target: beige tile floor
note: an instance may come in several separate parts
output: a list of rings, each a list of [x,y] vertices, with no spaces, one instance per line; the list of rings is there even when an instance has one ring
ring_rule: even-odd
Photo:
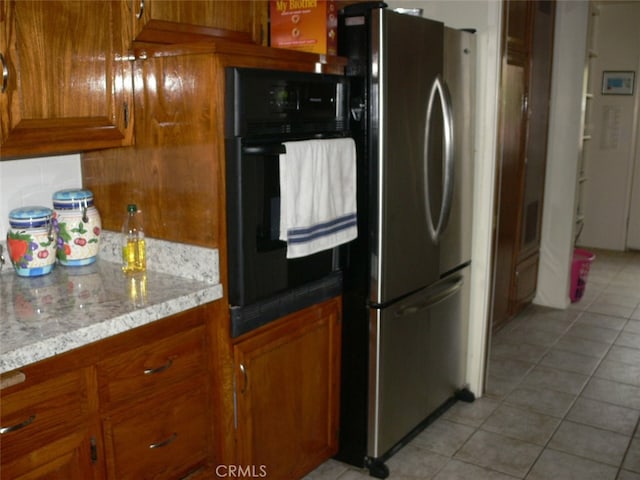
[[[511,479],[544,480],[640,480],[640,258],[640,253],[619,253],[596,251],[597,256],[590,270],[584,297],[565,311],[531,306],[492,338],[487,392],[472,404],[457,403],[388,461],[391,480],[463,479],[468,480],[506,480]],[[308,475],[305,480],[354,480],[370,478],[367,473],[331,459]]]

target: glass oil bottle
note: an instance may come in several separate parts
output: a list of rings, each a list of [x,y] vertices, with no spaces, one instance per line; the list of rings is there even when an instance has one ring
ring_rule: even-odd
[[[123,224],[122,231],[123,236],[122,255],[122,269],[125,273],[146,272],[146,248],[143,224],[142,212],[138,209],[136,204],[129,204],[127,207],[127,215]]]

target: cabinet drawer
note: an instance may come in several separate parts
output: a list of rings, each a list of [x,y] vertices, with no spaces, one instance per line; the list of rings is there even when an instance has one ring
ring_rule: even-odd
[[[134,398],[147,394],[154,389],[203,373],[205,366],[205,331],[203,327],[190,330],[186,332],[162,339],[109,358],[97,364],[101,400],[102,405]]]
[[[133,410],[122,409],[105,418],[105,445],[112,463],[109,469],[109,479],[114,480],[133,480],[152,479],[157,480],[181,478],[199,467],[206,461],[210,440],[208,433],[211,429],[206,390],[204,386],[205,377],[200,377],[198,383],[190,382],[173,395],[165,394],[149,398],[144,408]]]
[[[87,424],[88,412],[86,383],[83,370],[76,370],[42,382],[30,384],[28,372],[26,382],[10,393],[3,392],[0,404],[0,440],[2,447],[2,464],[41,446],[54,442]]]
[[[539,260],[539,255],[536,254],[517,264],[516,269],[515,281],[516,281],[515,303],[517,311],[525,304],[531,301],[535,295],[537,287],[538,268]]]

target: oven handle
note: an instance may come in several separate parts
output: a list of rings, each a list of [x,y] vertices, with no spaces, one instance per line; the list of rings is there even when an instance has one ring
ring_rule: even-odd
[[[285,145],[281,144],[277,144],[273,145],[267,145],[245,146],[242,147],[242,153],[250,155],[277,155],[286,153]]]
[[[278,155],[286,153],[286,148],[284,144],[280,143],[271,143],[273,144],[251,145],[242,145],[242,153],[250,155]],[[315,134],[310,137],[306,137],[306,139],[321,139],[342,138],[349,137],[348,132],[343,132],[343,135],[333,135],[321,133]],[[298,141],[303,139],[293,139],[292,137],[291,141]]]

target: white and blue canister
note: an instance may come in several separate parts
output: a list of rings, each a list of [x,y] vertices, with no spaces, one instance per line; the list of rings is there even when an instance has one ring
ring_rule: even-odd
[[[60,264],[67,266],[82,266],[92,264],[97,258],[102,228],[100,214],[94,205],[93,192],[83,189],[67,189],[58,191],[53,194],[54,218],[54,227],[57,231],[58,237],[57,257]]]
[[[7,234],[7,247],[10,258],[17,275],[24,277],[35,277],[50,273],[54,267],[56,256],[57,235],[53,225],[53,212],[50,208],[38,206],[15,208],[9,212],[9,218],[10,228]]]

